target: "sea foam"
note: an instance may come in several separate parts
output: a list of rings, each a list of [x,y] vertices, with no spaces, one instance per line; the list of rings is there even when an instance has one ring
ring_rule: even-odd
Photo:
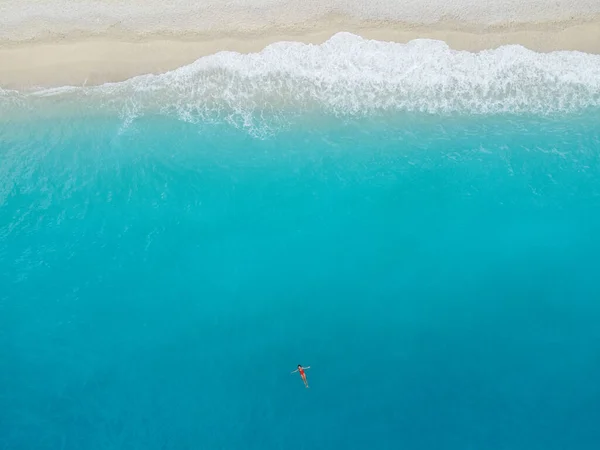
[[[31,99],[89,100],[95,110],[99,104],[105,108],[116,109],[123,116],[141,116],[150,111],[176,115],[186,121],[206,120],[210,118],[225,118],[243,126],[255,121],[257,117],[300,113],[317,110],[338,116],[358,115],[398,111],[450,114],[460,113],[473,114],[526,113],[548,114],[573,111],[600,105],[600,56],[578,52],[564,51],[537,53],[515,44],[477,53],[453,50],[443,41],[420,39],[403,44],[370,40],[348,33],[338,33],[321,45],[281,42],[270,45],[259,53],[247,54],[224,52],[201,58],[191,64],[160,75],[143,75],[121,82],[92,87],[72,87],[38,91],[26,95]]]

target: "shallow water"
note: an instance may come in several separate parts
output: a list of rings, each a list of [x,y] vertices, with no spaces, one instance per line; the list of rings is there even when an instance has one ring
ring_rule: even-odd
[[[552,85],[529,94],[532,107],[507,113],[482,111],[427,114],[404,108],[357,109],[355,114],[340,114],[312,96],[305,109],[279,92],[280,106],[243,110],[224,103],[213,111],[183,102],[186,84],[177,105],[190,108],[147,108],[153,95],[165,95],[164,91],[107,98],[124,85],[105,87],[105,102],[98,91],[63,92],[47,97],[6,92],[16,112],[0,123],[0,449],[364,449],[597,449],[600,438],[600,326],[600,287],[597,282],[600,220],[600,110],[582,97],[578,107],[543,115],[538,112],[539,91],[554,92]],[[308,365],[309,390],[293,371],[297,364]]]

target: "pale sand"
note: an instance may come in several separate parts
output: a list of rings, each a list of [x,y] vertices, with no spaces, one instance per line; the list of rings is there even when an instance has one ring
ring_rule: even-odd
[[[240,52],[257,52],[272,42],[293,41],[317,44],[325,41],[337,32],[346,31],[371,39],[404,43],[417,38],[428,38],[446,41],[452,49],[475,51],[494,48],[507,44],[519,44],[536,51],[573,50],[600,54],[600,21],[596,17],[591,21],[551,22],[534,24],[470,26],[453,24],[418,26],[388,22],[360,24],[349,19],[332,18],[322,24],[313,23],[304,27],[295,27],[289,32],[280,33],[264,29],[258,32],[237,33],[236,37],[223,37],[223,33],[180,32],[174,35],[139,33],[115,30],[94,36],[72,33],[67,37],[52,36],[23,39],[0,39],[0,87],[7,89],[23,89],[72,85],[94,85],[125,80],[136,75],[169,71],[190,63],[201,57],[224,50]]]

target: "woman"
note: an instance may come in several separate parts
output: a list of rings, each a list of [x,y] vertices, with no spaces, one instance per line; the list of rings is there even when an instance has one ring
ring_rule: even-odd
[[[301,376],[306,388],[310,387],[308,385],[307,379],[305,374],[304,369],[309,369],[310,367],[311,366],[303,367],[299,364],[297,369],[291,372],[292,374],[296,372],[299,372]]]

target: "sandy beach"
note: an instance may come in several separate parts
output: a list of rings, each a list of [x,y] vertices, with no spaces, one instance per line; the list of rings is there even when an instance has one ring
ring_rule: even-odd
[[[339,31],[353,32],[366,38],[403,43],[420,38],[444,40],[452,49],[474,51],[496,48],[508,44],[519,44],[536,51],[574,50],[600,54],[600,0],[587,1],[572,7],[565,3],[530,0],[526,3],[511,0],[482,6],[471,0],[464,0],[454,5],[404,2],[404,9],[387,1],[372,2],[367,10],[354,2],[323,10],[318,3],[305,4],[305,15],[278,0],[257,0],[250,9],[238,2],[220,5],[210,1],[192,5],[177,1],[164,8],[164,16],[156,16],[161,11],[159,5],[117,4],[110,2],[78,2],[63,10],[54,7],[48,2],[28,0],[18,6],[0,2],[0,87],[7,89],[22,89],[71,85],[93,85],[124,80],[133,76],[149,73],[162,73],[192,62],[200,57],[222,51],[255,52],[274,42],[291,41],[320,44]]]

